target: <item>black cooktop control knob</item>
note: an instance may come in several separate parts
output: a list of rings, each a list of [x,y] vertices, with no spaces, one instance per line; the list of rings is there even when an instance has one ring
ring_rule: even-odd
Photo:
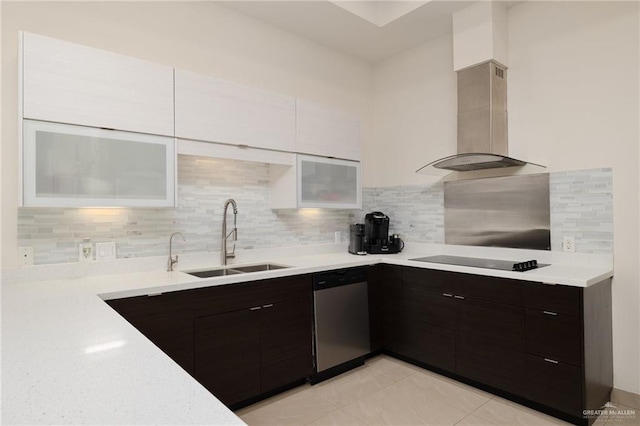
[[[536,269],[538,266],[537,260],[529,260],[531,261],[527,261],[516,263],[514,263],[513,266],[512,270],[522,272],[534,269]]]

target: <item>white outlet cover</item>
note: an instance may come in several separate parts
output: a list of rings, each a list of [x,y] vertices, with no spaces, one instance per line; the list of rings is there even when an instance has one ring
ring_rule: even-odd
[[[571,236],[563,236],[562,248],[564,252],[575,252],[575,237]]]
[[[32,266],[34,259],[34,252],[33,247],[19,247],[18,252],[18,266]]]
[[[114,260],[116,257],[115,242],[104,242],[102,243],[96,243],[95,257],[96,260]]]

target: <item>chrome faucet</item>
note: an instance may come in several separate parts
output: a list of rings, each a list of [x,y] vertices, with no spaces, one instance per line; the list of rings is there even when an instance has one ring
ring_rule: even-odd
[[[237,205],[234,199],[229,199],[225,201],[223,209],[222,227],[222,231],[221,235],[222,239],[221,244],[221,265],[227,265],[227,259],[235,258],[235,243],[237,240]],[[233,229],[227,235],[227,210],[230,203],[233,208],[234,220]],[[229,254],[227,250],[227,242],[228,238],[233,235],[234,244],[232,252]]]
[[[178,232],[174,232],[170,237],[170,245],[169,256],[167,264],[167,271],[169,272],[173,271],[173,265],[178,262],[178,255],[176,255],[174,260],[172,254],[172,240],[175,235],[180,235],[180,236],[185,242],[186,240],[182,233]]]

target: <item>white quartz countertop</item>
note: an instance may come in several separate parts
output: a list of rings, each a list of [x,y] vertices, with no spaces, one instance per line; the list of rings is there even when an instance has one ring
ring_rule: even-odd
[[[70,278],[66,272],[58,280],[52,271],[63,271],[60,267],[37,267],[23,273],[54,278],[32,282],[19,278],[18,272],[3,273],[2,294],[2,424],[200,424],[223,425],[243,424],[243,422],[102,300],[248,281],[379,263],[385,263],[583,287],[613,276],[611,258],[550,252],[419,244],[407,244],[407,249],[401,254],[356,256],[346,253],[345,246],[325,247],[316,254],[308,248],[303,256],[292,255],[296,250],[271,250],[257,257],[239,256],[241,263],[271,262],[286,265],[291,268],[205,279],[197,278],[181,271],[167,272],[160,267],[134,273],[128,265],[126,272],[92,275],[85,271]],[[413,261],[409,259],[439,254],[483,257],[518,261],[536,259],[552,266],[526,272],[501,271]],[[184,255],[177,267],[191,270],[216,266],[205,262],[215,256],[201,257]],[[126,263],[116,261],[104,268],[113,271]]]

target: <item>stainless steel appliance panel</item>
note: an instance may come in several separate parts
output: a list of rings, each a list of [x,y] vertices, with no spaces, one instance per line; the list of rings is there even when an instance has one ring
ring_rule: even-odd
[[[319,372],[370,353],[368,298],[368,286],[366,281],[319,290],[314,292],[315,316],[316,362],[318,372]]]
[[[550,219],[549,174],[534,174],[492,178],[465,180],[445,182],[444,186],[445,228],[445,244],[488,246],[550,250]]]

